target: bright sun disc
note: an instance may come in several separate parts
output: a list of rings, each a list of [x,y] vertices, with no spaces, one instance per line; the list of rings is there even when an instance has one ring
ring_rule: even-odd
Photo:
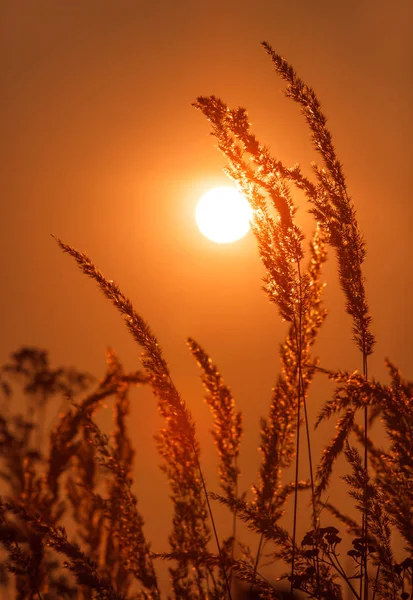
[[[235,189],[231,187],[219,187],[208,191],[200,200],[196,209],[196,222],[202,234],[212,241],[219,243],[229,243],[240,239],[250,230],[250,221],[252,217],[252,210],[246,198]]]

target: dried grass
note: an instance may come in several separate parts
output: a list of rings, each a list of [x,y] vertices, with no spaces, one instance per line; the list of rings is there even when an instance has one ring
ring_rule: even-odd
[[[292,67],[266,43],[262,44],[278,74],[287,84],[286,95],[299,104],[324,165],[313,165],[315,183],[304,177],[299,166],[287,168],[253,135],[245,108],[231,109],[215,96],[198,98],[195,106],[209,119],[219,147],[229,161],[227,169],[253,207],[253,228],[264,269],[264,291],[290,326],[280,349],[281,368],[272,391],[267,417],[261,419],[260,468],[251,495],[239,489],[239,454],[244,420],[220,371],[198,343],[188,338],[188,346],[199,366],[213,420],[213,439],[219,456],[219,484],[222,496],[207,490],[194,423],[189,407],[175,387],[159,343],[150,328],[114,282],[105,278],[88,257],[57,239],[57,243],[98,286],[123,317],[130,332],[143,351],[141,358],[143,370],[126,374],[114,352],[108,351],[106,376],[98,383],[86,373],[51,366],[46,351],[22,347],[0,371],[0,382],[6,409],[0,419],[0,474],[6,486],[5,497],[0,503],[0,538],[4,551],[0,574],[0,585],[14,591],[17,600],[90,599],[161,599],[155,560],[170,561],[170,596],[179,600],[234,598],[237,581],[243,581],[262,598],[283,598],[281,591],[262,573],[262,549],[266,542],[275,578],[288,581],[290,590],[318,600],[340,600],[346,595],[361,600],[412,598],[413,552],[413,383],[404,380],[395,366],[388,364],[392,384],[386,386],[368,378],[367,361],[374,345],[363,274],[365,246],[326,119],[314,91],[299,78]],[[133,481],[134,449],[128,425],[130,387],[150,384],[165,424],[156,437],[162,468],[169,482],[173,516],[168,552],[154,553],[146,538]],[[363,374],[342,372],[331,373],[320,367],[312,349],[327,313],[322,304],[322,268],[329,244],[334,248],[338,261],[338,277],[344,293],[346,309],[353,319],[353,338],[363,357]],[[336,389],[324,406],[315,425],[338,414],[335,437],[327,444],[314,474],[307,401],[310,387],[319,373],[327,373]],[[340,452],[350,467],[344,479],[358,512],[355,519],[325,500]],[[318,226],[306,254],[303,233],[296,223],[292,191],[294,185],[304,192]],[[311,490],[312,516],[304,540],[297,540],[297,511],[303,490]],[[67,400],[56,427],[46,434],[40,425],[48,403],[57,397]],[[113,399],[114,430],[110,437],[100,430],[93,416],[105,399]],[[221,502],[232,514],[232,535],[223,538],[217,530],[212,511],[213,502]],[[344,567],[339,550],[342,539],[335,525],[320,526],[320,512],[325,509],[353,543]],[[299,479],[300,430],[305,426],[310,480]],[[27,414],[12,414],[10,401],[19,384],[27,401]],[[389,441],[385,450],[377,446],[368,429],[379,418]],[[258,535],[259,545],[255,556],[242,540],[241,522]],[[393,545],[398,535],[407,556],[398,563]],[[286,508],[289,495],[294,495],[293,520],[287,520]],[[73,541],[69,541],[63,523],[74,523]],[[295,480],[290,482],[285,472],[295,461]],[[365,415],[362,428],[354,418],[360,409]]]

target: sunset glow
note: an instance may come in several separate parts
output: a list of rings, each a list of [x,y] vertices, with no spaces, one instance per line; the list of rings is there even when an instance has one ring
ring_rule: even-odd
[[[228,243],[236,241],[244,237],[250,228],[250,222],[252,215],[252,210],[246,198],[239,193],[235,188],[229,187],[219,187],[209,191],[202,197],[197,206],[196,211],[196,222],[202,234],[212,241],[219,243]]]

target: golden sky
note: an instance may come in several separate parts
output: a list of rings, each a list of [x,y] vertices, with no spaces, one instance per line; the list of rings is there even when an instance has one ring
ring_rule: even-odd
[[[299,108],[281,94],[282,85],[259,43],[264,39],[293,64],[303,79],[315,88],[327,114],[336,148],[344,167],[368,249],[365,271],[377,345],[370,369],[371,375],[386,379],[383,361],[387,355],[412,379],[413,297],[412,253],[413,13],[411,0],[337,0],[248,0],[169,1],[109,0],[5,0],[0,8],[2,91],[0,95],[2,152],[1,203],[1,361],[22,344],[49,348],[53,364],[75,365],[99,376],[104,372],[104,349],[110,344],[129,368],[136,368],[139,352],[114,309],[59,250],[49,233],[87,253],[108,278],[115,280],[152,327],[164,349],[176,383],[198,421],[205,461],[213,479],[214,450],[207,435],[210,424],[196,367],[185,346],[186,336],[193,336],[216,361],[246,417],[244,461],[246,489],[257,468],[259,417],[266,414],[272,385],[278,371],[278,347],[286,328],[260,289],[262,273],[252,233],[238,243],[219,246],[201,237],[194,220],[195,205],[203,192],[216,185],[226,185],[225,159],[215,148],[205,118],[190,105],[199,95],[217,94],[232,106],[246,106],[255,132],[288,166],[300,161],[306,172],[315,156]],[[153,429],[159,426],[155,403],[146,391],[137,396],[134,416],[143,491],[138,494],[144,508],[167,526],[169,515],[163,512],[167,491],[154,454]],[[335,259],[332,252],[326,269],[328,317],[316,348],[324,367],[354,369],[362,367],[351,341],[351,324],[343,309],[344,301],[335,276]],[[304,205],[298,215],[307,232],[313,225]],[[315,415],[325,396],[314,397],[310,414]],[[148,478],[159,495],[144,490]],[[146,513],[150,535],[157,529]]]

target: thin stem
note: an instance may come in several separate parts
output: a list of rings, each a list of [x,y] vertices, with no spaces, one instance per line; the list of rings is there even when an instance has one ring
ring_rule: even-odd
[[[265,534],[261,533],[257,551],[256,556],[254,570],[256,572],[258,568],[261,553],[264,542],[264,535]],[[269,509],[272,507],[275,496],[275,493],[273,489],[274,493],[270,499],[268,507]],[[286,427],[284,427],[284,436],[286,433]],[[252,585],[251,587],[251,592],[252,590]]]
[[[293,525],[292,548],[291,578],[291,583],[290,588],[291,594],[293,594],[294,588],[295,558],[297,519],[298,495],[299,464],[300,436],[300,427],[301,415],[300,411],[301,407],[301,387],[298,383],[297,413],[297,417],[296,426],[297,430],[296,437],[296,449],[295,472],[294,508],[293,513]],[[301,362],[301,345],[297,339],[298,347],[298,351],[299,365]],[[296,321],[294,321],[295,327],[296,335],[297,337],[297,330]]]
[[[363,523],[364,529],[363,536],[365,539],[365,551],[363,559],[364,563],[364,600],[368,600],[369,593],[368,584],[367,554],[368,546],[368,497],[367,486],[364,492],[364,519]],[[364,468],[366,473],[366,477],[368,480],[368,407],[367,404],[364,408]],[[367,357],[365,350],[363,353],[363,375],[367,381],[368,372]]]
[[[337,555],[335,554],[332,555],[335,559],[335,563],[332,559],[331,554],[327,554],[327,555],[329,559],[330,563],[333,567],[341,576],[345,581],[346,582],[353,593],[357,600],[361,600],[361,597],[357,593],[351,582],[347,576],[339,560]]]
[[[270,581],[264,576],[260,573],[257,572],[256,574],[260,579],[261,580],[266,584],[267,584],[268,587],[273,589],[274,590],[276,589],[273,584],[274,583],[270,583]]]
[[[311,487],[313,518],[313,526],[314,530],[317,530],[319,525],[317,517],[315,499],[314,481],[312,464],[311,443],[309,430],[309,426],[307,408],[305,396],[303,390],[303,402],[305,418],[305,422],[307,442],[309,460],[310,478]],[[317,587],[318,595],[320,598],[320,582],[319,559],[317,554],[316,556],[316,569]]]
[[[364,573],[363,566],[364,568],[363,558],[363,556],[360,561],[360,575],[359,590],[360,598],[363,598],[363,591]],[[362,519],[362,536],[364,536],[365,526],[365,514],[363,514]]]
[[[213,515],[212,511],[204,478],[195,447],[191,440],[191,445],[193,450],[202,485],[204,493],[206,500],[207,506],[213,529],[214,535],[218,550],[221,566],[223,573],[226,589],[227,587],[228,596],[229,600],[232,600],[232,597],[230,587],[227,576],[223,557],[220,545]]]
[[[226,573],[225,566],[220,545],[218,536],[212,511],[210,504],[208,493],[206,486],[205,481],[202,470],[194,443],[194,439],[190,439],[190,443],[195,459],[197,467],[200,477],[203,490],[205,497],[208,510],[213,529],[214,536],[216,543],[225,583],[227,589],[228,595],[229,600],[232,600],[232,597],[230,587]],[[168,378],[172,386],[174,385],[171,377],[168,373]]]
[[[217,586],[215,578],[213,571],[213,568],[209,567],[207,567],[208,571],[213,583],[215,594],[217,594]],[[207,593],[209,593],[209,581],[207,577]],[[207,597],[209,597],[208,595]]]
[[[309,426],[307,408],[307,403],[304,397],[303,403],[305,419],[306,432],[308,452],[309,460],[310,480],[312,497],[313,519],[313,526],[316,530],[318,526],[318,521],[315,500],[315,493],[314,482],[312,461],[311,444],[311,439],[310,437]]]
[[[261,534],[258,547],[254,566],[253,581],[251,582],[250,591],[250,595],[252,595],[253,586],[255,582],[261,552],[264,540],[264,536],[261,532]]]
[[[297,262],[297,271],[299,282],[299,306],[298,327],[295,319],[295,329],[298,367],[298,387],[297,426],[297,441],[295,471],[294,517],[291,580],[291,593],[293,593],[293,585],[295,562],[296,529],[297,521],[298,495],[299,457],[300,427],[301,415],[301,401],[303,402],[309,463],[312,501],[312,517],[314,530],[317,530],[317,521],[315,500],[314,483],[312,460],[311,444],[307,409],[305,395],[305,391],[302,368],[302,315],[303,311],[302,290],[302,278],[299,259]],[[320,587],[319,564],[318,556],[316,556],[317,595],[320,599]]]
[[[368,536],[368,504],[367,487],[364,491],[364,507],[362,523],[362,532],[365,543],[365,552],[360,563],[360,597],[368,600],[369,595],[368,582],[368,569],[367,548],[368,544],[367,540]],[[364,466],[367,477],[368,477],[368,452],[367,448],[368,438],[368,406],[366,405],[364,409]],[[363,375],[367,381],[368,375],[368,366],[367,362],[368,354],[366,339],[365,335],[363,333],[362,346]],[[342,191],[348,206],[350,206],[350,199],[345,185],[342,185]],[[359,264],[361,268],[362,259],[359,254]],[[363,593],[363,581],[364,583],[364,596]],[[353,230],[355,226],[353,221]]]
[[[376,593],[377,587],[377,583],[379,578],[380,568],[380,563],[377,568],[377,572],[376,573],[374,589],[373,594],[372,600],[375,600]],[[394,594],[394,592],[392,593]],[[392,596],[394,597],[394,595]]]
[[[232,539],[231,558],[234,562],[234,553],[236,537],[237,512],[235,507],[233,510],[233,520],[232,535],[233,541]],[[237,458],[235,455],[234,460],[234,465],[236,474],[235,485],[235,496],[238,500],[238,475]],[[233,570],[231,566],[229,584],[231,588],[232,582],[232,572]]]
[[[301,392],[303,400],[307,444],[309,464],[310,478],[311,489],[312,509],[313,527],[315,531],[318,527],[317,516],[315,497],[315,492],[312,457],[310,432],[309,429],[309,423],[303,376],[302,367],[302,361],[301,357],[302,353],[302,321],[301,323],[302,315],[302,278],[299,260],[297,263],[297,267],[299,279],[300,291],[300,336],[299,353],[300,357],[299,364],[299,383],[301,387]],[[316,567],[317,589],[318,595],[320,598],[320,576],[318,555],[316,555]]]
[[[298,260],[297,259],[299,284],[299,304],[298,327],[296,318],[294,315],[294,328],[295,332],[298,370],[297,377],[297,418],[296,429],[297,427],[296,442],[295,479],[294,501],[293,524],[292,554],[291,575],[291,584],[290,588],[291,594],[293,594],[294,584],[295,560],[295,554],[297,527],[298,490],[299,470],[300,431],[301,413],[301,394],[303,390],[302,385],[302,373],[301,369],[302,355],[302,279]]]

